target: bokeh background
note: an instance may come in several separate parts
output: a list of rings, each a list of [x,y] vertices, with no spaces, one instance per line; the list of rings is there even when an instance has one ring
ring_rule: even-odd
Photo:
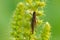
[[[9,40],[10,36],[10,33],[9,33],[11,30],[9,23],[12,16],[13,12],[15,9],[17,4],[21,1],[24,1],[22,0],[0,0],[0,40]],[[46,20],[51,24],[52,28],[51,27],[52,30],[51,31],[52,33],[51,40],[60,40],[60,0],[47,0],[47,4],[45,12],[46,12]]]

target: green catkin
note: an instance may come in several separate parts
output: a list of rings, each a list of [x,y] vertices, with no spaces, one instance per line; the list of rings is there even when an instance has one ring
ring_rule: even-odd
[[[50,32],[49,32],[50,30],[47,30],[47,29],[50,29],[49,26],[46,26],[47,24],[45,25],[44,30],[42,32],[41,36],[40,36],[40,33],[39,34],[37,32],[39,32],[39,31],[37,31],[38,29],[37,28],[40,28],[42,24],[43,25],[44,22],[43,19],[39,19],[44,16],[44,8],[46,4],[44,1],[40,1],[40,0],[25,0],[25,3],[23,3],[21,2],[17,6],[16,10],[14,11],[13,17],[12,17],[11,27],[12,27],[12,33],[11,34],[13,36],[14,40],[41,40],[42,39],[42,40],[48,40],[49,38],[48,37],[49,37]],[[36,12],[36,25],[35,26],[36,26],[34,30],[34,33],[32,34],[32,32],[31,32],[31,19],[32,19],[33,12]],[[37,34],[39,35],[39,37],[37,36]],[[49,34],[46,33],[49,33]],[[48,37],[47,37],[48,36]],[[47,38],[46,38],[47,37]],[[12,39],[13,40],[13,39]]]
[[[47,21],[44,25],[44,27],[41,34],[41,40],[49,40],[50,39],[51,31],[50,33],[51,27],[50,25]]]

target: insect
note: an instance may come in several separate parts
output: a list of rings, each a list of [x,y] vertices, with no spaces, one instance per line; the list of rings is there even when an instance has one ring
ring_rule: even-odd
[[[32,17],[31,25],[32,35],[34,32],[34,28],[36,24],[36,12],[34,10]]]

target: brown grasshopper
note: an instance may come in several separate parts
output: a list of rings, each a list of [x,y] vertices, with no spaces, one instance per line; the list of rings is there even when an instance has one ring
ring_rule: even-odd
[[[31,25],[32,35],[34,32],[34,28],[36,24],[36,12],[34,10],[32,17]]]

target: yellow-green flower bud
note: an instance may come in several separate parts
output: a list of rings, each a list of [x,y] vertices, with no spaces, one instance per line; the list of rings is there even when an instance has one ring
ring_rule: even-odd
[[[36,20],[36,23],[37,25],[41,25],[43,22],[43,20]]]
[[[40,7],[42,8],[45,7],[46,3],[45,2],[41,2],[37,1],[36,4]]]
[[[33,0],[26,0],[26,4],[27,2],[30,6],[31,5]]]
[[[44,11],[37,11],[36,14],[38,16],[43,16],[44,15]]]

